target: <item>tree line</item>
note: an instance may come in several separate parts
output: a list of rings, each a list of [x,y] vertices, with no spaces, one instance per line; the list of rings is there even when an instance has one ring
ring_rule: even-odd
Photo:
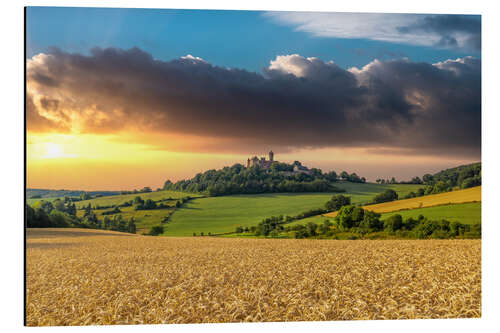
[[[469,164],[443,170],[434,174],[426,174],[421,178],[417,176],[412,178],[410,181],[397,181],[394,176],[390,179],[377,179],[376,182],[382,184],[420,184],[424,185],[423,190],[425,194],[421,195],[438,193],[448,191],[455,189],[463,189],[481,185],[481,162]]]
[[[189,196],[178,199],[168,198],[157,200],[147,199],[145,200],[137,195],[133,200],[114,205],[92,207],[90,203],[80,208],[83,212],[83,217],[78,217],[76,213],[77,209],[73,201],[67,197],[63,200],[57,199],[52,202],[43,200],[36,202],[33,206],[27,205],[26,209],[27,225],[28,228],[62,228],[73,227],[99,229],[119,231],[123,232],[136,233],[136,225],[133,217],[127,220],[123,218],[121,207],[129,207],[134,206],[134,210],[149,210],[167,208],[171,207],[163,202],[176,200],[174,206],[178,208],[194,198]],[[146,235],[151,235],[155,236],[160,235],[164,232],[164,223],[168,222],[170,214],[162,219],[161,224],[153,226]],[[98,209],[110,209],[100,213],[104,217],[100,220],[95,212]]]
[[[72,227],[98,229],[119,231],[123,232],[136,233],[136,227],[134,217],[126,220],[120,215],[115,215],[111,218],[106,215],[101,221],[89,205],[84,208],[84,214],[82,218],[76,216],[76,208],[73,202],[63,203],[61,199],[56,199],[54,203],[47,201],[41,201],[32,206],[26,205],[26,222],[28,228],[67,228]]]

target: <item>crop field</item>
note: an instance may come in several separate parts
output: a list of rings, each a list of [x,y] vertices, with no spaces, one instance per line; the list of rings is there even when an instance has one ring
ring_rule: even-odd
[[[321,208],[335,193],[276,193],[274,194],[240,195],[201,198],[191,201],[174,213],[166,227],[164,235],[173,236],[192,236],[193,232],[208,234],[208,232],[215,233],[233,232],[237,226],[248,226],[257,225],[263,218],[282,215],[295,215],[310,209]],[[415,185],[402,185],[398,184],[392,185],[364,184],[341,182],[338,187],[346,188],[348,192],[343,194],[352,196],[353,203],[362,203],[371,200],[373,196],[391,187],[403,195],[416,189]]]
[[[181,323],[332,320],[481,317],[481,240],[394,240],[372,241],[232,239],[228,238],[200,237],[179,238],[151,237],[92,230],[66,229],[29,229],[27,241],[27,322],[28,326]]]
[[[474,203],[470,203],[446,205],[440,206],[398,211],[397,214],[401,214],[403,218],[417,218],[420,214],[432,220],[438,220],[445,219],[449,221],[455,221],[467,224],[472,224],[481,222],[481,202],[476,202]],[[382,220],[397,213],[394,212],[392,213],[388,213],[382,214]]]
[[[164,235],[173,236],[191,236],[195,233],[200,234],[233,232],[236,226],[250,226],[258,224],[262,219],[274,215],[295,215],[304,211],[321,207],[336,193],[286,193],[224,196],[218,197],[204,197],[200,194],[172,191],[160,191],[154,192],[100,197],[89,200],[76,202],[77,209],[82,208],[90,203],[92,207],[118,205],[131,200],[139,195],[143,200],[150,199],[156,201],[169,198],[178,199],[189,196],[196,199],[187,203],[181,209],[173,207],[176,201],[163,202],[172,208],[136,211],[131,207],[120,207],[122,217],[127,220],[131,217],[134,217],[138,233],[148,232],[152,226],[161,224],[165,217],[170,216],[169,222],[163,225],[165,230]],[[338,186],[347,190],[346,194],[351,196],[353,203],[367,203],[372,197],[388,188],[396,190],[399,195],[404,195],[422,186],[420,185],[359,183],[339,182]],[[94,210],[99,219],[103,218],[102,212],[110,210],[109,208]],[[27,203],[31,205],[42,199],[29,199]],[[78,210],[77,215],[83,217],[83,210]],[[43,200],[55,200],[55,198],[44,198]]]
[[[393,212],[401,210],[405,210],[443,205],[455,203],[481,202],[481,186],[473,187],[472,188],[424,196],[408,199],[399,200],[377,204],[369,205],[363,207],[364,209],[382,213]],[[337,211],[323,215],[329,217],[336,217]]]
[[[400,214],[405,219],[409,217],[417,218],[420,214],[432,220],[439,220],[443,219],[469,224],[477,223],[481,221],[481,202],[472,202],[470,203],[443,205],[431,207],[402,210],[395,212],[390,212],[382,214],[381,219],[383,220],[395,214]],[[329,216],[324,215],[319,215],[299,220],[286,224],[286,226],[292,226],[296,224],[300,224],[304,225],[310,222],[320,224],[327,220],[334,221],[335,214],[328,214]],[[362,207],[367,209],[368,206]]]

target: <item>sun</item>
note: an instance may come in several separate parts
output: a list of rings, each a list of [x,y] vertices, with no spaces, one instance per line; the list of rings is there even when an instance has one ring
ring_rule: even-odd
[[[53,143],[47,143],[46,148],[47,154],[43,157],[48,158],[58,158],[63,156],[63,152],[61,146],[57,144]]]

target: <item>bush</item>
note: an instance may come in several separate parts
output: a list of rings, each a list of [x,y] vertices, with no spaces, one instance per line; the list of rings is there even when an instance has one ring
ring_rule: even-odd
[[[415,237],[421,239],[428,238],[435,230],[439,229],[439,225],[437,221],[433,221],[425,219],[421,219],[416,227],[413,232]]]
[[[355,207],[355,206],[351,205],[347,205],[342,207],[335,218],[337,225],[337,227],[341,230],[347,230],[353,227],[354,226],[353,224],[352,213]]]
[[[51,227],[61,228],[70,226],[69,225],[69,224],[66,220],[64,213],[62,213],[56,210],[53,210],[49,215],[49,216]]]
[[[335,211],[339,210],[342,206],[349,205],[351,204],[351,197],[346,196],[339,194],[334,196],[325,204],[325,208],[330,211]]]
[[[365,210],[363,216],[363,220],[361,221],[359,225],[360,227],[369,231],[379,231],[383,229],[383,223],[384,222],[380,221],[381,214],[370,211]]]
[[[383,192],[375,196],[373,200],[374,203],[380,203],[393,201],[398,199],[398,194],[392,189],[388,189]]]
[[[400,214],[396,214],[391,216],[384,221],[384,229],[389,232],[394,232],[401,229],[403,226],[403,222],[402,217]]]
[[[149,235],[153,236],[157,236],[161,234],[163,234],[164,230],[163,226],[159,225],[152,227],[149,233]]]

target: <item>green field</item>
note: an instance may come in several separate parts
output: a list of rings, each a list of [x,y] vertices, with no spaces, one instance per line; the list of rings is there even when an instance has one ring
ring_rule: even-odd
[[[139,195],[143,200],[150,199],[156,201],[170,198],[177,199],[189,196],[197,198],[185,204],[182,208],[174,208],[176,200],[164,201],[171,207],[162,209],[135,211],[133,207],[126,207],[120,208],[122,217],[127,220],[131,217],[135,217],[138,233],[147,232],[151,226],[161,224],[162,219],[171,214],[170,221],[164,224],[165,230],[164,235],[171,236],[192,236],[193,232],[209,234],[233,232],[237,226],[250,226],[258,224],[263,218],[281,215],[295,215],[311,209],[320,208],[336,193],[285,193],[207,197],[191,193],[171,191],[160,191],[154,192],[100,197],[94,199],[76,202],[78,216],[83,216],[83,211],[79,209],[89,204],[93,207],[118,205],[131,200]],[[347,190],[342,194],[351,196],[353,204],[369,202],[375,195],[389,188],[396,190],[401,197],[423,186],[418,185],[359,183],[339,182],[337,186]],[[94,210],[100,220],[103,212],[112,208]],[[27,203],[31,205],[40,199],[29,199]],[[311,217],[317,219],[322,222],[325,217]],[[42,200],[50,200],[46,198]]]
[[[424,185],[410,184],[386,184],[364,183],[339,182],[337,186],[346,190],[346,193],[342,194],[351,196],[352,202],[354,204],[362,204],[370,202],[376,194],[383,192],[387,189],[391,189],[395,190],[400,198],[401,198],[413,191],[416,192],[420,188],[424,187]]]
[[[202,195],[196,194],[183,192],[171,191],[158,191],[156,192],[142,193],[113,196],[100,197],[98,198],[88,200],[80,201],[76,203],[77,209],[87,205],[89,203],[93,206],[98,205],[103,206],[107,206],[119,204],[132,200],[137,196],[140,196],[143,200],[150,199],[155,201],[163,199],[171,198],[178,199],[189,196],[192,197],[199,197]]]
[[[451,221],[455,221],[467,224],[477,223],[481,221],[481,202],[455,204],[432,207],[414,209],[382,214],[382,220],[394,214],[400,214],[404,218],[408,218],[410,217],[417,218],[420,214],[430,219],[435,220],[445,219]]]
[[[110,196],[105,196],[83,201],[79,201],[75,203],[78,209],[89,204],[93,207],[97,205],[104,206],[108,206],[117,204],[121,204],[128,201],[133,200],[137,196],[139,196],[145,200],[147,199],[151,199],[156,201],[162,199],[172,198],[177,199],[189,196],[192,197],[199,197],[203,195],[192,193],[173,191],[154,191],[156,192],[141,193],[120,195]],[[32,199],[27,199],[27,204],[32,205],[37,202],[42,200],[49,201],[53,201],[57,199],[62,199],[65,197],[50,197],[52,198]]]
[[[132,217],[134,217],[137,230],[137,233],[140,233],[149,231],[150,227],[154,225],[160,225],[163,218],[171,214],[176,208],[169,208],[150,210],[135,210],[134,207],[121,207],[120,209],[122,212],[115,215],[120,215],[126,220],[128,220]],[[101,221],[105,217],[102,213],[111,209],[106,209],[93,210]],[[84,211],[79,209],[76,216],[83,217]],[[114,215],[107,215],[112,219]],[[167,204],[172,205],[172,203],[164,203]]]
[[[237,226],[250,226],[258,224],[263,218],[281,215],[295,215],[310,209],[323,207],[325,203],[336,193],[278,193],[274,194],[240,195],[202,198],[191,201],[182,208],[176,210],[166,227],[165,236],[191,236],[194,232],[208,234],[208,232],[217,233],[233,232]],[[422,186],[420,185],[404,185],[396,184],[388,185],[351,183],[343,182],[338,185],[348,191],[343,194],[352,196],[353,203],[362,203],[370,201],[374,196],[388,188],[394,189],[402,196]]]
[[[171,207],[168,208],[149,210],[141,210],[137,211],[132,207],[121,207],[120,209],[122,212],[115,215],[120,215],[126,220],[134,217],[137,229],[137,233],[147,232],[154,225],[159,225],[164,218],[172,213],[175,209],[175,204],[178,199],[189,196],[192,197],[200,197],[201,195],[197,194],[173,191],[159,191],[157,192],[142,193],[110,196],[100,197],[88,200],[76,202],[77,212],[77,216],[82,217],[85,211],[79,209],[86,206],[90,203],[93,208],[97,206],[107,206],[118,205],[128,201],[133,200],[136,196],[140,196],[143,200],[150,199],[156,201],[171,198],[174,200],[163,201],[163,204]],[[27,202],[31,206],[41,200],[52,201],[59,198],[28,199]],[[102,213],[112,208],[106,208],[104,209],[95,209],[94,212],[101,221],[104,217]],[[114,215],[107,215],[112,219]]]
[[[47,201],[52,202],[57,199],[64,199],[64,197],[46,197],[42,198],[32,198],[26,199],[27,204],[31,206],[32,206],[36,203],[43,200],[43,201]]]
[[[455,221],[467,224],[473,224],[481,221],[481,202],[474,202],[472,203],[452,204],[433,207],[411,209],[386,213],[381,215],[381,219],[383,220],[395,214],[400,214],[405,219],[409,217],[417,218],[420,214],[432,220],[438,220],[445,219],[451,221]],[[327,220],[334,222],[335,218],[321,215],[319,215],[299,220],[286,224],[286,226],[292,226],[298,224],[306,225],[309,222],[320,224]]]

